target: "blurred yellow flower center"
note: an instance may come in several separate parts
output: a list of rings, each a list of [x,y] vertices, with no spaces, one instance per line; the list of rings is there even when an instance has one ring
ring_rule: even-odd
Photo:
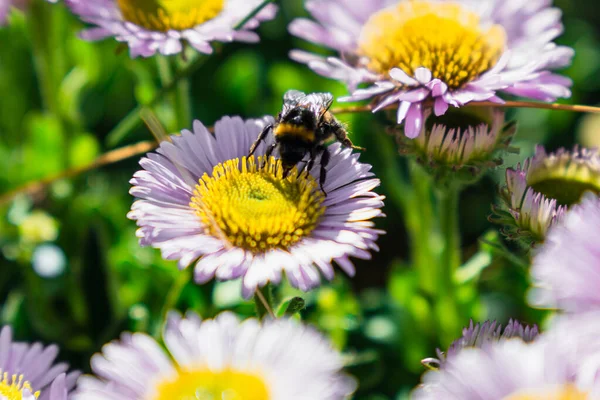
[[[561,387],[536,391],[537,390],[523,391],[504,398],[503,400],[586,400],[590,398],[588,393],[582,392],[572,385],[568,384]]]
[[[171,30],[183,30],[188,29],[214,18],[221,12],[224,6],[224,0],[117,0],[120,9],[124,19],[147,29],[165,32]]]
[[[8,400],[30,400],[32,395],[37,399],[39,396],[40,392],[34,392],[29,382],[25,381],[23,375],[13,375],[10,377],[6,372],[2,374],[2,379],[0,382],[0,398]],[[27,391],[28,396],[24,398],[23,395],[23,391]]]
[[[157,388],[157,393],[153,400],[269,400],[270,396],[267,388],[263,379],[256,375],[226,369],[221,371],[215,372],[208,370],[182,371],[174,378],[160,383]]]
[[[459,88],[483,74],[495,65],[504,50],[506,39],[506,34],[502,26],[495,25],[480,27],[480,17],[460,4],[448,2],[443,3],[417,0],[409,0],[385,9],[373,15],[364,26],[359,41],[359,53],[369,59],[369,68],[381,74],[388,74],[391,69],[396,67],[413,77],[417,68],[424,67],[431,71],[433,77],[442,80],[452,89]]]
[[[534,163],[527,173],[526,179],[528,184],[537,192],[557,201],[561,205],[569,206],[579,202],[585,192],[600,194],[600,159],[596,150],[581,149],[579,157],[567,151],[559,154],[550,154],[538,163]]]
[[[244,157],[241,161],[237,159],[228,161],[216,166],[211,176],[204,174],[196,187],[190,205],[195,210],[210,234],[226,240],[234,246],[258,253],[276,248],[287,249],[312,232],[325,210],[323,203],[324,197],[313,177],[305,172],[299,175],[294,167],[284,179],[281,161],[271,157],[266,163],[262,158]]]

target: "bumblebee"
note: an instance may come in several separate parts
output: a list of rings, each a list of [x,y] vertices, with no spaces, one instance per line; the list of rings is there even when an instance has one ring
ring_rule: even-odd
[[[284,170],[284,177],[288,175],[290,170],[308,155],[304,169],[310,171],[313,167],[316,159],[320,154],[320,185],[322,192],[326,176],[326,168],[330,158],[329,152],[325,144],[328,140],[333,139],[338,141],[345,147],[364,150],[353,145],[344,127],[329,110],[333,101],[333,96],[329,93],[316,93],[308,94],[295,90],[290,90],[283,96],[283,107],[274,124],[266,126],[250,148],[249,155],[254,153],[257,147],[272,130],[275,141],[266,150],[265,157],[270,157],[274,150],[278,149]]]

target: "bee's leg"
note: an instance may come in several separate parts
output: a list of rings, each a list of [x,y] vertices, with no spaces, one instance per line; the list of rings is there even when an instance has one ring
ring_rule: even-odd
[[[274,125],[270,124],[266,126],[252,145],[249,151],[248,157],[254,154],[255,151],[260,143],[260,142],[264,141],[264,140],[268,133],[273,127],[273,126]]]
[[[326,197],[328,195],[327,194],[324,189],[324,183],[325,185],[327,171],[326,168],[330,160],[330,154],[329,150],[325,147],[322,147],[322,154],[320,162],[320,173],[319,182],[321,190]]]
[[[263,167],[266,165],[274,150],[277,146],[277,143],[273,143],[269,146],[268,146],[265,152],[265,153],[261,167]]]
[[[358,146],[355,146],[350,139],[349,139],[345,130],[340,128],[335,130],[335,136],[338,141],[345,147],[350,148],[357,150],[363,151],[366,149]]]
[[[298,170],[298,176],[299,176],[305,171],[309,174],[314,165],[316,156],[318,155],[318,153],[322,151],[321,149],[317,147],[318,148],[313,148],[310,152],[309,159],[302,170]]]

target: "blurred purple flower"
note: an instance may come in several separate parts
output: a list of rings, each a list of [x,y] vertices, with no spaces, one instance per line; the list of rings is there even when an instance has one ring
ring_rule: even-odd
[[[213,51],[210,42],[214,41],[229,42],[233,41],[258,42],[260,37],[252,30],[258,27],[261,22],[274,18],[278,8],[271,3],[238,30],[234,28],[239,23],[261,4],[262,0],[212,0],[197,2],[190,0],[182,0],[167,2],[158,2],[154,0],[65,0],[70,9],[84,21],[94,25],[80,34],[84,40],[94,41],[112,37],[121,42],[127,42],[132,57],[150,57],[158,52],[164,55],[170,55],[182,52],[184,43],[188,43],[199,52],[209,54]]]
[[[0,0],[0,27],[6,25],[9,12],[10,12],[11,8],[18,8],[16,9],[24,10],[29,2],[29,0]]]
[[[498,342],[517,337],[527,342],[531,342],[540,334],[536,325],[531,326],[523,325],[517,321],[511,319],[504,328],[495,321],[487,321],[482,324],[475,324],[471,319],[469,327],[463,329],[462,337],[454,341],[445,353],[438,349],[437,352],[437,358],[430,358],[423,360],[423,364],[435,368],[441,367],[450,359],[457,356],[463,349],[470,348],[481,348],[493,342]]]
[[[532,304],[539,307],[550,308],[556,308],[569,312],[579,312],[593,310],[600,310],[600,256],[600,201],[596,195],[589,195],[583,199],[582,203],[573,207],[566,214],[562,221],[551,228],[544,244],[538,248],[534,257],[531,272],[534,287],[531,292],[529,297]]]
[[[74,371],[67,374],[68,365],[64,363],[56,363],[55,359],[58,353],[58,348],[55,344],[45,347],[39,343],[32,344],[13,341],[11,328],[5,325],[0,332],[0,398],[4,398],[4,394],[9,395],[8,399],[36,400],[65,400],[73,389],[80,372]],[[18,397],[10,397],[11,393]]]
[[[600,326],[600,313],[579,316],[575,319],[562,320],[546,332],[540,335],[532,342],[528,343],[519,338],[486,342],[479,348],[466,348],[446,360],[443,368],[425,373],[420,386],[416,389],[413,398],[419,400],[571,400],[598,399],[600,395],[599,362],[600,337],[597,333]]]

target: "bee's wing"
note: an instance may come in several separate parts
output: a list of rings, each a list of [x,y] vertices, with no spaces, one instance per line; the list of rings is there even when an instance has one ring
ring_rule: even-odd
[[[286,114],[290,110],[299,106],[309,108],[316,116],[321,117],[323,113],[329,109],[333,101],[333,95],[330,93],[314,93],[308,94],[295,90],[289,90],[284,96],[284,103],[283,114]]]
[[[300,91],[296,90],[289,90],[284,94],[283,101],[283,114],[287,114],[291,109],[295,108],[304,102],[304,99],[306,99],[306,94]]]
[[[303,99],[307,97],[306,94],[300,91],[296,90],[289,90],[284,94],[283,101],[284,99],[284,104],[290,104],[299,105],[302,100]]]
[[[333,102],[333,95],[330,93],[313,93],[306,96],[303,101],[315,114],[320,117],[328,110]]]

